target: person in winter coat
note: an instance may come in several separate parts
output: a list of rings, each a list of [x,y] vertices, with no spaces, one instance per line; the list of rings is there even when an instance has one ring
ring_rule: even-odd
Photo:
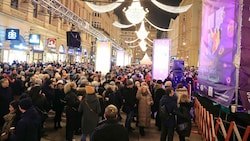
[[[180,141],[185,141],[185,137],[189,137],[191,132],[191,119],[190,110],[192,106],[193,108],[193,103],[190,102],[188,96],[189,95],[184,94],[180,96],[180,103],[179,103],[180,105],[177,111],[176,110],[177,118],[177,129],[176,129],[179,136]]]
[[[4,118],[5,122],[3,127],[2,130],[1,135],[4,135],[2,136],[1,136],[0,141],[10,141],[12,136],[13,136],[13,132],[15,128],[17,123],[20,119],[21,115],[21,113],[18,107],[18,101],[14,100],[15,101],[11,101],[9,105],[9,113],[4,116]]]
[[[32,100],[29,98],[24,98],[19,101],[19,108],[22,113],[21,118],[18,122],[16,127],[15,130],[15,137],[14,141],[39,141],[40,139],[40,133],[41,121],[40,116],[36,109],[34,108],[32,104]]]
[[[7,78],[2,78],[0,81],[0,127],[1,129],[3,125],[5,121],[4,122],[3,116],[9,113],[8,108],[9,108],[9,104],[14,98],[13,99],[13,94],[11,88],[9,86],[9,82]]]
[[[49,104],[50,104],[50,108],[52,108],[53,104],[54,97],[55,93],[54,90],[54,86],[53,81],[49,79],[45,79],[43,84],[41,88],[42,88],[42,93],[44,93]]]
[[[159,113],[159,105],[160,99],[161,99],[164,94],[165,96],[165,89],[161,88],[163,87],[162,85],[162,81],[160,80],[158,80],[156,86],[156,88],[154,92],[154,112],[156,112],[155,123],[155,124],[158,128],[159,132],[161,129],[161,121]]]
[[[78,98],[76,94],[76,84],[73,82],[69,82],[65,84],[64,89],[65,96],[66,108],[66,140],[68,141],[72,141],[73,139],[74,132],[76,129],[77,119],[78,109],[79,103],[80,103]]]
[[[159,106],[165,105],[169,114],[169,118],[167,119],[161,119],[162,126],[161,127],[161,136],[160,141],[166,141],[166,137],[168,136],[168,141],[173,141],[174,133],[175,128],[176,124],[175,118],[174,111],[176,111],[177,107],[177,98],[174,94],[174,91],[172,87],[168,87],[170,88],[166,88],[166,95],[163,95],[161,99],[160,100],[160,104]]]
[[[138,107],[139,127],[140,134],[143,136],[145,135],[144,128],[150,126],[151,116],[151,105],[153,105],[153,100],[150,92],[148,86],[143,85],[137,92],[136,97],[138,100]]]
[[[57,85],[55,91],[55,97],[53,103],[53,110],[55,111],[54,124],[54,129],[62,128],[61,123],[60,125],[62,115],[64,108],[65,103],[64,98],[65,98],[64,89],[63,91],[64,84],[63,80],[59,80],[57,83]]]
[[[135,87],[134,86],[133,82],[129,80],[126,85],[122,90],[122,94],[124,101],[124,102],[122,110],[124,112],[127,114],[125,124],[125,129],[126,127],[128,131],[130,131],[134,130],[131,126],[131,121],[135,113],[137,105],[137,101],[136,96],[137,88]]]
[[[118,119],[117,121],[118,114],[118,110],[116,106],[111,104],[112,105],[108,105],[105,109],[104,118],[106,119],[99,123],[99,124],[95,129],[91,137],[91,141],[129,141],[129,137],[127,132],[123,125],[119,124]]]
[[[81,141],[86,141],[87,134],[88,135],[92,136],[91,135],[93,131],[98,124],[99,120],[99,114],[101,113],[101,109],[100,105],[99,100],[96,95],[95,92],[95,87],[91,86],[85,86],[86,94],[86,95],[79,105],[78,112],[81,112],[82,114],[81,126],[82,128],[82,134]]]

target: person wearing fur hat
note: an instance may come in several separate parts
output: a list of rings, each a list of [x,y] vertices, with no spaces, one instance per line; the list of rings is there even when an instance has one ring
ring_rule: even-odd
[[[40,136],[40,129],[41,119],[39,114],[32,104],[32,100],[29,98],[24,98],[19,101],[19,108],[22,113],[21,119],[19,120],[15,129],[15,141],[39,141],[41,137]]]
[[[85,86],[86,94],[86,95],[79,105],[78,112],[81,112],[82,114],[82,126],[81,124],[82,130],[82,134],[81,141],[86,141],[86,139],[87,135],[91,135],[93,131],[98,124],[99,120],[99,114],[101,113],[101,109],[99,101],[95,93],[95,87],[91,86]]]

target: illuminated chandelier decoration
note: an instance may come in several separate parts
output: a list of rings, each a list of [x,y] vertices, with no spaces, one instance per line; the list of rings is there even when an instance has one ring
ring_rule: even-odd
[[[133,48],[140,47],[143,52],[145,52],[149,46],[150,47],[152,48],[152,45],[149,45],[145,40],[141,40],[138,45],[132,46],[128,46],[129,48]],[[147,46],[148,46],[148,47],[147,48]]]
[[[147,8],[144,10],[143,6],[142,8],[139,0],[133,0],[132,4],[126,9],[126,8],[123,9],[123,13],[124,12],[126,17],[130,23],[135,24],[141,23],[145,17],[148,12],[149,12]]]
[[[147,45],[146,41],[144,40],[142,40],[139,44],[140,47],[143,52],[145,52],[147,49],[146,45]]]
[[[127,25],[120,23],[117,21],[114,22],[113,25],[120,28],[128,28],[143,21],[144,19],[151,25],[155,28],[162,31],[169,31],[172,29],[167,29],[161,28],[155,25],[147,19],[145,17],[148,12],[149,12],[148,9],[144,9],[141,5],[139,0],[133,0],[132,4],[126,9],[125,7],[123,10],[123,12],[125,12],[126,17],[131,24]],[[191,4],[184,6],[172,6],[166,5],[161,3],[156,0],[151,0],[152,3],[159,8],[167,12],[174,13],[182,13],[187,11],[192,5],[193,4]],[[126,0],[117,0],[117,1],[111,4],[105,5],[95,5],[88,2],[86,2],[89,7],[95,11],[101,13],[108,12],[113,10],[121,5],[121,3],[125,1]]]
[[[137,37],[141,40],[142,40],[146,39],[149,33],[145,28],[144,21],[142,21],[141,24],[140,29],[137,31],[136,32]]]

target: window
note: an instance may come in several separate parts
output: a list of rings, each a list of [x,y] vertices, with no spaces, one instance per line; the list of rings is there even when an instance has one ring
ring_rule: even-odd
[[[11,8],[18,9],[18,0],[11,0]]]
[[[36,18],[37,18],[38,14],[38,5],[36,3],[32,2],[33,6],[34,6],[33,13],[33,17]]]

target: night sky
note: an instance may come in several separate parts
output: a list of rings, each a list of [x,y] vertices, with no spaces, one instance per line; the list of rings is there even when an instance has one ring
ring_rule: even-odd
[[[147,15],[146,16],[151,22],[159,27],[166,28],[168,28],[169,23],[171,18],[177,18],[175,17],[179,15],[177,14],[169,13],[160,9],[156,6],[149,0],[140,0],[141,4],[144,8],[148,8],[149,11]],[[133,0],[125,0],[121,6],[116,9],[115,8],[115,13],[118,15],[119,19],[122,24],[129,24],[129,23],[126,18],[124,12],[122,11],[124,7],[130,6],[132,1]],[[157,1],[167,5],[178,6],[182,0],[157,0]],[[115,1],[117,0],[112,0]]]

